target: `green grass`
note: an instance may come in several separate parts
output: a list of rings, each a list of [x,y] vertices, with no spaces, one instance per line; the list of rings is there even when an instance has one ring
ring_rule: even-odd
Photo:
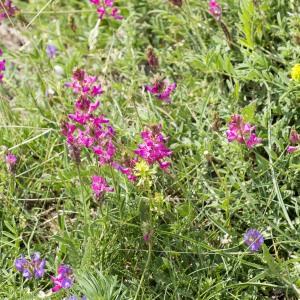
[[[97,22],[96,10],[87,1],[33,0],[13,2],[21,9],[18,16],[0,24],[17,30],[17,38],[23,37],[27,41],[22,47],[10,36],[0,41],[7,64],[4,83],[0,87],[0,150],[2,157],[7,146],[19,159],[16,176],[9,175],[3,162],[0,167],[0,299],[38,299],[41,291],[47,294],[52,286],[48,275],[55,273],[58,265],[63,262],[73,266],[76,281],[72,289],[53,295],[47,299],[61,299],[70,295],[87,295],[89,300],[134,299],[300,299],[299,235],[300,213],[300,153],[286,154],[291,127],[300,130],[300,84],[290,79],[290,69],[300,59],[300,15],[297,1],[289,0],[236,0],[220,1],[223,8],[223,20],[232,36],[231,49],[221,28],[208,13],[208,1],[186,0],[181,9],[173,6],[166,0],[119,0],[117,4],[125,18],[121,22],[105,19],[100,25],[98,35],[92,43],[90,33]],[[125,177],[107,167],[99,167],[94,159],[84,154],[80,169],[69,159],[65,140],[60,133],[60,124],[72,110],[75,97],[65,86],[76,67],[84,68],[88,73],[99,76],[104,88],[99,111],[109,118],[117,132],[116,142],[121,148],[133,150],[140,141],[139,133],[147,125],[161,123],[173,153],[170,175],[154,168],[151,188],[130,183]],[[150,82],[153,76],[146,68],[146,50],[151,45],[160,60],[159,73],[178,84],[171,105],[166,105],[143,91],[142,87]],[[225,133],[230,116],[238,112],[257,127],[258,135],[263,138],[263,144],[252,151],[237,143],[228,143]],[[37,250],[47,259],[47,274],[39,281],[25,281],[14,267],[14,260],[22,254],[29,255]],[[104,176],[115,189],[115,193],[107,193],[102,204],[93,200],[89,179],[96,174]],[[243,243],[243,235],[250,226],[263,232],[265,239],[264,247],[257,253],[251,253]],[[47,43],[55,44],[59,51],[55,59],[49,60],[45,52]],[[143,234],[150,229],[154,232],[150,243],[144,243]],[[46,92],[50,87],[55,94],[48,97]],[[64,71],[57,75],[57,65]],[[83,213],[88,205],[88,217]]]

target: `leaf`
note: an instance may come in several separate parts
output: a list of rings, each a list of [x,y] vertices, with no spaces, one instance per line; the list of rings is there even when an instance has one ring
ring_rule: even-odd
[[[257,103],[253,102],[243,108],[241,112],[241,113],[243,117],[246,122],[255,123],[255,116],[256,108],[256,104]]]
[[[96,44],[99,33],[99,26],[101,21],[102,20],[98,19],[96,24],[95,26],[90,32],[88,40],[89,49],[92,50],[94,49]]]
[[[276,262],[275,261],[271,254],[270,254],[268,249],[266,245],[263,244],[262,248],[263,250],[263,255],[264,259],[266,262],[270,270],[270,274],[273,276],[280,276],[280,267],[278,263]]]

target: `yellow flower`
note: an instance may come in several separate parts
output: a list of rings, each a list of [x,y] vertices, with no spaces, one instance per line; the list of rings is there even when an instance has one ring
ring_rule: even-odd
[[[291,71],[291,75],[292,79],[296,81],[300,81],[300,64],[296,64],[296,66],[295,64]]]

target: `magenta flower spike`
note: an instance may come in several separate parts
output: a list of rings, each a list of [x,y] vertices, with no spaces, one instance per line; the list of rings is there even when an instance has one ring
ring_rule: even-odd
[[[176,83],[170,83],[166,80],[160,81],[162,80],[158,80],[151,86],[152,85],[147,85],[145,86],[145,90],[154,95],[159,99],[167,103],[169,103],[171,102],[171,98],[170,97],[172,93],[176,88]]]
[[[229,128],[226,133],[228,142],[231,142],[236,141],[239,143],[244,144],[250,149],[259,144],[262,142],[262,138],[257,137],[255,132],[256,128],[250,124],[249,123],[245,123],[242,116],[240,115],[233,115],[229,124]]]
[[[6,67],[6,61],[4,60],[0,60],[0,83],[2,82],[4,77],[4,73],[3,72],[5,71]],[[1,48],[0,51],[0,58],[3,54],[3,52]]]
[[[170,166],[170,162],[164,160],[172,155],[172,151],[166,147],[167,138],[165,138],[161,132],[163,126],[159,125],[154,125],[150,130],[146,130],[141,133],[141,136],[143,140],[143,143],[139,144],[137,149],[133,152],[145,160],[149,165],[153,165],[154,163],[158,163],[160,168],[163,170],[167,170]]]
[[[214,17],[216,21],[220,21],[222,16],[222,9],[220,5],[217,1],[213,0],[210,0],[209,5],[209,13]]]
[[[89,2],[97,7],[97,13],[99,17],[99,19],[103,19],[105,16],[112,17],[117,20],[119,20],[123,19],[123,15],[122,17],[121,15],[118,8],[115,6],[114,5],[114,0],[90,0],[91,1]]]
[[[101,198],[104,194],[106,192],[112,192],[115,190],[111,187],[109,187],[109,186],[104,178],[100,176],[92,176],[92,183],[91,187],[96,197],[97,198]]]
[[[14,6],[11,0],[7,0],[5,1],[1,1],[0,4],[0,23],[1,25],[1,21],[7,18],[13,17],[18,9],[16,8],[18,7]]]
[[[58,268],[56,277],[52,276],[51,277],[52,282],[54,283],[54,287],[52,288],[52,292],[57,292],[62,289],[68,289],[72,287],[74,281],[73,276],[73,272],[70,266],[61,264]]]
[[[17,157],[11,153],[7,153],[5,157],[5,160],[8,171],[12,173],[15,173],[17,161]]]

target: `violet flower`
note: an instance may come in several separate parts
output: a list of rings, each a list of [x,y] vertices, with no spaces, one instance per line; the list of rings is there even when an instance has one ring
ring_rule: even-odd
[[[255,252],[259,250],[261,246],[264,242],[264,238],[262,234],[258,231],[255,229],[250,229],[245,233],[244,238],[244,243],[249,246],[249,248],[250,250]]]
[[[58,272],[57,270],[58,275],[56,277],[52,276],[51,277],[52,282],[54,283],[54,287],[52,288],[52,292],[57,292],[62,289],[67,289],[72,287],[74,281],[73,276],[73,272],[70,266],[61,264],[58,268]]]
[[[287,151],[288,153],[292,153],[297,151],[300,150],[300,134],[294,129],[292,129],[290,135],[289,139],[292,145],[290,145],[287,147]]]
[[[11,153],[7,153],[5,157],[5,160],[8,171],[12,173],[16,173],[15,172],[17,161],[17,157]]]
[[[52,59],[57,55],[57,49],[54,45],[48,44],[50,45],[47,45],[46,49],[46,53],[49,58]]]
[[[97,198],[101,198],[104,194],[106,192],[113,192],[114,189],[110,187],[109,186],[104,178],[100,176],[92,176],[92,183],[91,187],[94,193]]]
[[[210,0],[209,5],[209,13],[214,17],[216,21],[220,21],[221,17],[222,17],[222,9],[220,5],[217,1],[213,0]]]
[[[18,10],[17,7],[14,6],[11,0],[7,0],[5,1],[1,1],[0,4],[0,24],[1,22],[1,21],[7,18],[14,16],[17,10]]]
[[[261,143],[262,139],[256,136],[255,130],[257,129],[249,123],[245,123],[242,116],[240,115],[233,115],[229,124],[229,128],[226,133],[228,141],[230,142],[235,141],[245,144],[249,149],[253,148],[256,145]]]
[[[172,155],[172,151],[164,144],[167,142],[167,138],[165,138],[161,132],[163,126],[159,125],[154,125],[150,130],[146,130],[141,133],[141,136],[143,140],[143,143],[138,145],[138,149],[134,151],[137,155],[144,159],[149,165],[153,165],[154,163],[158,163],[160,168],[163,170],[167,170],[170,166],[170,162],[164,160]]]
[[[2,82],[4,77],[4,73],[3,72],[5,71],[6,67],[6,61],[4,60],[0,60],[0,83]],[[1,48],[0,51],[0,58],[3,54],[3,52]]]
[[[45,270],[46,260],[41,258],[39,253],[37,252],[32,255],[31,254],[30,260],[27,260],[22,254],[20,258],[19,258],[15,260],[15,266],[18,271],[22,273],[23,277],[27,279],[30,279],[34,277],[37,279],[42,278],[45,272]]]
[[[97,6],[97,13],[99,17],[99,19],[103,19],[106,16],[110,16],[117,20],[119,20],[123,19],[123,16],[121,16],[118,8],[114,6],[114,0],[90,0],[90,3],[96,6]]]
[[[150,85],[146,85],[145,88],[148,92],[154,95],[159,99],[167,103],[170,103],[171,101],[170,95],[176,88],[176,83],[170,83],[166,80],[160,81],[162,80],[157,80],[152,86]]]

